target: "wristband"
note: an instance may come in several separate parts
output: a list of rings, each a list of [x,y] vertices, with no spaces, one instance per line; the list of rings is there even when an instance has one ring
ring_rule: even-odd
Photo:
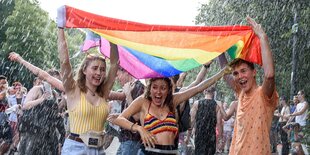
[[[130,128],[130,130],[132,133],[136,133],[136,131],[133,131],[133,126],[137,123],[133,123]]]

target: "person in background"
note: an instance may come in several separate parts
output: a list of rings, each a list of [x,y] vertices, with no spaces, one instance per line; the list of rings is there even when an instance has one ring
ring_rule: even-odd
[[[190,116],[190,107],[189,100],[187,100],[176,107],[176,117],[178,121],[178,125],[179,133],[176,139],[175,145],[179,147],[181,149],[179,150],[181,154],[187,154],[186,151],[187,146],[189,142],[191,133],[192,132]],[[174,92],[181,92],[197,85],[204,79],[212,62],[213,61],[208,62],[202,66],[195,80],[189,85],[185,87],[183,83],[187,74],[186,72],[181,73],[180,75],[176,75],[170,78],[172,82]],[[180,146],[177,145],[181,144],[180,145]]]
[[[292,114],[286,115],[290,117],[290,120],[287,122],[291,122],[294,117],[295,117],[295,122],[299,124],[304,131],[305,128],[307,123],[308,113],[309,104],[308,103],[305,99],[305,92],[303,90],[299,90],[297,95],[298,97],[299,102],[296,107],[295,111]]]
[[[255,155],[271,154],[269,137],[273,115],[278,103],[278,95],[275,86],[275,72],[272,54],[267,36],[260,24],[258,24],[251,18],[247,16],[247,21],[260,41],[261,54],[262,60],[262,67],[264,71],[263,81],[262,85],[257,84],[256,79],[256,70],[253,63],[240,59],[233,60],[230,64],[232,68],[232,76],[223,77],[229,85],[236,93],[238,97],[238,103],[233,136],[229,154],[234,155],[248,154]],[[224,67],[227,63],[224,53],[219,58],[221,67]]]
[[[286,116],[290,114],[290,109],[289,105],[285,96],[281,96],[283,97],[280,97],[280,104],[282,107],[281,111],[274,114],[275,116],[279,117],[278,124],[280,136],[281,141],[282,145],[282,147],[281,151],[283,155],[285,155],[289,154],[289,144],[288,137],[287,133],[281,128],[286,125],[289,118],[289,117]]]
[[[0,75],[0,112],[4,112],[8,106],[7,100],[7,96],[6,98],[7,94],[8,84],[7,79],[4,75]]]
[[[195,154],[197,154],[214,155],[216,152],[216,128],[221,121],[221,119],[219,109],[217,102],[221,102],[219,101],[215,101],[214,97],[216,89],[214,87],[210,87],[204,91],[205,96],[204,99],[196,101],[193,105],[190,112],[191,116],[192,128],[195,128]]]
[[[289,140],[289,141],[291,144],[291,148],[290,153],[293,155],[303,155],[305,154],[303,149],[302,146],[301,142],[304,136],[304,134],[301,129],[301,127],[299,123],[291,122],[282,127],[282,129],[287,133]]]
[[[33,86],[41,85],[42,83],[42,79],[38,77],[35,77],[33,81]]]
[[[293,100],[291,104],[290,105],[290,112],[291,114],[294,113],[295,110],[298,103],[299,103],[298,97],[296,94],[293,98]],[[295,122],[295,120],[292,121]]]
[[[222,150],[223,148],[223,152],[225,148],[227,148],[227,152],[229,152],[229,148],[231,144],[232,136],[232,135],[234,124],[234,115],[232,115],[233,117],[230,118],[226,121],[224,121],[223,134],[223,146]],[[227,104],[226,103],[224,107],[225,111],[229,111],[229,105]]]
[[[43,85],[35,86],[31,88],[25,99],[24,103],[21,108],[23,112],[22,116],[20,116],[18,128],[21,136],[20,144],[18,150],[21,155],[27,154],[46,155],[44,154],[57,155],[60,147],[63,143],[65,134],[65,130],[63,124],[63,120],[59,113],[57,98],[57,93],[50,84],[43,80]],[[53,70],[47,72],[55,78],[59,78],[59,72]],[[60,138],[58,140],[58,134],[60,134]]]
[[[121,112],[128,108],[128,107],[132,102],[134,100],[138,97],[144,93],[144,86],[139,80],[135,80],[128,72],[121,68],[120,70],[119,68],[117,75],[117,79],[123,87],[123,90],[126,96],[125,100],[123,100],[122,105]],[[139,133],[133,133],[129,130],[122,128],[121,127],[120,132],[119,139],[121,143],[118,149],[117,154],[118,155],[128,155],[137,154],[141,146],[141,140],[140,142],[141,137],[140,137]],[[138,113],[129,118],[129,121],[133,123],[138,123],[136,124],[140,125],[140,114]]]

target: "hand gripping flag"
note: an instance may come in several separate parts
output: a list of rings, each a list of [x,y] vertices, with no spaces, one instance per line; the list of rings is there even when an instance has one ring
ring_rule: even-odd
[[[141,79],[155,77],[168,77],[190,70],[203,64],[217,57],[224,52],[228,52],[232,59],[239,58],[261,65],[262,63],[260,45],[259,40],[250,26],[242,26],[238,25],[232,26],[183,26],[161,25],[153,25],[112,18],[94,14],[68,6],[64,6],[58,9],[58,23],[61,23],[63,27],[70,28],[87,28],[93,33],[88,33],[88,38],[82,48],[86,50],[99,44],[101,53],[108,57],[110,49],[109,42],[111,42],[118,45],[121,66],[137,79]]]

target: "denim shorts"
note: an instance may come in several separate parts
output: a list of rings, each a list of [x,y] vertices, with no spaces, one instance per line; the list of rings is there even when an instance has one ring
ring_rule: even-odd
[[[128,141],[121,142],[121,143],[118,149],[117,154],[118,155],[137,155],[139,148],[140,150],[141,144],[139,141],[135,141],[127,140]]]
[[[96,148],[88,147],[83,143],[79,142],[66,138],[66,139],[62,148],[62,150],[61,154],[64,155],[105,155],[105,153],[103,147],[101,148]]]

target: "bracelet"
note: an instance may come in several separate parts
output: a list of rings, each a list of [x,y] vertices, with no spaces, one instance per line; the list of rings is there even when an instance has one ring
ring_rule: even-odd
[[[130,130],[132,133],[136,133],[136,131],[133,131],[133,126],[137,123],[133,123],[130,128]]]

